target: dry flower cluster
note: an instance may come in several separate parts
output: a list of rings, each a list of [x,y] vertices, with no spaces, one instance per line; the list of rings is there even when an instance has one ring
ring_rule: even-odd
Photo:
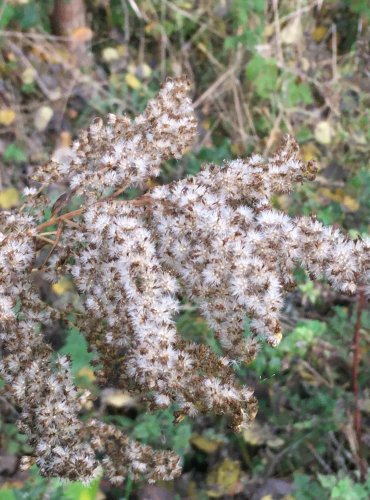
[[[325,227],[313,218],[292,218],[271,208],[271,194],[289,192],[295,183],[315,177],[315,165],[301,163],[295,141],[288,137],[280,150],[268,162],[256,154],[246,160],[237,159],[222,166],[208,165],[196,176],[153,189],[133,201],[118,200],[118,195],[133,186],[143,187],[148,179],[158,175],[163,161],[171,157],[179,158],[189,146],[197,130],[186,79],[167,80],[156,99],[150,101],[145,112],[134,120],[109,115],[106,120],[96,119],[87,131],[82,132],[67,156],[56,158],[38,172],[39,189],[26,189],[27,200],[19,211],[1,213],[0,259],[1,271],[0,321],[1,375],[5,380],[7,395],[20,410],[19,427],[34,448],[33,456],[24,459],[24,466],[36,462],[43,475],[88,481],[103,468],[112,482],[121,483],[128,474],[151,481],[174,478],[180,471],[179,458],[170,451],[156,451],[127,437],[118,429],[96,420],[82,420],[79,414],[86,394],[80,394],[74,386],[67,357],[56,357],[44,339],[45,326],[62,318],[65,311],[57,310],[41,300],[34,280],[38,272],[53,283],[66,274],[71,276],[83,302],[83,309],[76,314],[76,324],[97,356],[96,371],[100,387],[119,387],[138,395],[147,402],[150,409],[175,405],[177,418],[205,413],[228,415],[234,430],[246,426],[256,415],[257,404],[252,391],[238,382],[233,370],[234,363],[254,360],[261,339],[276,347],[281,338],[279,315],[285,293],[294,286],[293,270],[299,263],[314,277],[326,276],[335,289],[354,294],[358,285],[368,280],[370,264],[370,241],[351,240],[335,229]],[[195,302],[214,331],[225,355],[218,357],[207,346],[186,341],[177,334],[174,321],[179,307],[179,297]],[[53,183],[67,184],[66,193],[53,205],[51,218],[45,220],[45,210],[48,206],[48,186]],[[78,194],[81,201],[79,208],[68,212],[69,200]],[[251,337],[245,338],[244,329],[245,317],[250,319]]]

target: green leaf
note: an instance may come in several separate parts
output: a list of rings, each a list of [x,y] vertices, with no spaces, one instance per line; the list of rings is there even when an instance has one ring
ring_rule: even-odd
[[[83,336],[76,328],[71,328],[68,334],[66,344],[58,351],[62,354],[70,355],[72,362],[72,372],[75,376],[82,367],[89,366],[90,362],[95,356],[87,351],[88,344]]]
[[[6,148],[3,154],[3,158],[5,162],[10,163],[14,162],[15,163],[21,163],[26,161],[27,157],[25,153],[22,148],[14,143],[10,143]]]
[[[263,98],[268,98],[270,94],[276,90],[278,74],[278,69],[273,59],[266,59],[256,53],[246,67],[246,76],[247,78],[255,88],[258,95]]]
[[[180,456],[184,456],[187,451],[189,447],[190,438],[192,434],[192,430],[191,426],[189,422],[182,422],[175,427],[175,433],[172,442],[172,448],[174,452]]]
[[[8,4],[6,4],[4,9],[3,10],[2,15],[0,19],[0,28],[4,28],[8,26],[15,16],[15,11],[14,7]]]
[[[13,491],[10,489],[4,488],[0,488],[0,499],[3,500],[16,500],[16,498]]]
[[[16,18],[20,25],[22,30],[26,30],[36,26],[41,26],[41,21],[40,14],[38,8],[37,2],[30,2],[26,4],[18,6],[16,13]]]
[[[300,356],[304,356],[310,346],[315,340],[315,338],[323,335],[327,329],[327,324],[317,320],[311,320],[304,323],[299,323],[293,331],[284,338],[280,345],[280,350],[289,354],[299,354]]]
[[[313,103],[313,98],[310,86],[305,83],[296,83],[294,79],[290,78],[287,85],[285,99],[287,107],[288,106],[308,105]]]
[[[332,490],[334,487],[337,481],[337,480],[336,476],[332,475],[326,475],[318,474],[318,478],[320,483],[324,488]]]
[[[65,488],[63,497],[67,500],[95,500],[97,495],[98,490],[100,481],[100,478],[97,478],[89,484],[85,485],[80,482],[74,482],[70,484]]]

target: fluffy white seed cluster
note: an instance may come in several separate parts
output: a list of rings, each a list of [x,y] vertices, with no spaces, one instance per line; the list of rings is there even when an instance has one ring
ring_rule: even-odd
[[[305,165],[298,159],[298,147],[292,138],[287,137],[282,147],[271,160],[266,162],[256,154],[246,161],[240,160],[231,161],[220,168],[216,166],[205,166],[199,175],[169,185],[155,188],[151,194],[157,208],[146,221],[158,236],[158,252],[162,263],[179,277],[183,294],[198,303],[228,356],[249,362],[255,356],[258,339],[265,339],[275,347],[281,340],[279,313],[282,306],[284,293],[294,285],[293,272],[299,263],[315,278],[326,276],[335,288],[345,293],[354,293],[364,271],[369,265],[369,241],[351,241],[336,230],[325,227],[314,219],[304,218],[293,219],[273,209],[269,200],[272,193],[289,192],[294,182],[313,177],[315,170],[314,164]],[[252,338],[245,339],[245,315],[250,319]]]
[[[88,442],[83,439],[83,425],[78,418],[79,403],[76,390],[72,382],[68,360],[64,357],[59,357],[55,362],[51,361],[51,349],[44,341],[42,327],[57,319],[58,314],[41,301],[33,285],[32,265],[36,255],[36,247],[34,239],[29,233],[34,224],[32,220],[19,214],[2,214],[2,231],[0,235],[0,264],[1,268],[0,283],[0,351],[2,355],[0,362],[0,375],[6,381],[9,394],[21,412],[18,424],[21,431],[29,437],[29,443],[34,447],[35,453],[34,461],[31,457],[29,463],[36,461],[43,475],[65,476],[75,479],[81,476],[79,471],[83,471],[82,477],[93,477],[97,469],[95,455]]]
[[[143,114],[134,120],[109,116],[106,121],[97,120],[80,136],[67,157],[52,162],[38,172],[38,178],[44,185],[36,192],[29,190],[27,203],[19,212],[3,214],[0,241],[0,346],[2,355],[0,374],[6,381],[7,397],[12,398],[20,412],[19,427],[28,437],[34,451],[28,462],[36,461],[43,475],[89,480],[98,472],[100,463],[111,482],[120,483],[129,473],[134,479],[143,476],[149,481],[172,479],[181,472],[179,458],[169,450],[155,450],[131,440],[118,429],[93,419],[81,421],[81,396],[73,385],[68,359],[62,357],[53,362],[51,348],[45,343],[43,333],[45,326],[63,317],[64,311],[55,311],[40,299],[33,279],[41,267],[44,277],[53,281],[66,274],[72,278],[84,307],[76,315],[76,325],[84,334],[96,356],[97,381],[101,387],[119,387],[140,397],[151,409],[175,406],[175,421],[202,413],[229,415],[232,428],[245,427],[256,416],[257,404],[251,389],[240,384],[233,371],[234,361],[250,362],[256,355],[260,341],[265,340],[275,347],[281,339],[279,316],[285,293],[294,286],[293,270],[300,264],[315,278],[325,276],[335,288],[345,293],[355,293],[357,286],[368,281],[370,265],[370,241],[350,240],[335,229],[325,227],[313,218],[292,218],[273,209],[269,200],[273,193],[289,192],[295,183],[314,178],[315,165],[300,162],[296,142],[288,137],[274,157],[267,161],[256,155],[246,160],[235,160],[221,166],[205,165],[199,175],[158,187],[129,202],[116,197],[130,186],[141,186],[152,177],[158,175],[161,162],[168,157],[180,157],[194,137],[196,124],[184,79],[168,80]],[[175,322],[180,298],[193,301],[211,326],[224,352],[218,357],[208,346],[184,340],[176,331]],[[41,191],[54,182],[67,183],[68,190],[53,207],[51,220],[45,222],[41,217],[48,205],[47,198]],[[74,193],[83,196],[80,208],[68,212],[68,203]],[[54,244],[43,230],[54,225]],[[244,335],[246,318],[250,323],[251,336]]]
[[[108,189],[116,188],[122,191],[126,188],[140,185],[148,178],[159,175],[161,163],[171,157],[180,158],[193,139],[196,129],[196,123],[193,113],[191,102],[187,95],[188,85],[187,79],[173,81],[168,79],[155,100],[150,101],[144,113],[131,121],[129,117],[118,117],[110,113],[105,120],[97,118],[86,131],[82,131],[68,154],[44,167],[38,172],[37,179],[48,186],[52,182],[68,182],[73,193],[83,195],[90,201],[97,199]]]
[[[166,407],[175,401],[181,413],[194,415],[201,411],[234,414],[235,426],[248,422],[250,418],[248,404],[254,408],[255,402],[252,392],[247,388],[238,386],[226,359],[219,359],[205,346],[198,346],[192,343],[187,344],[178,336],[173,319],[178,311],[178,300],[176,296],[178,285],[174,273],[167,272],[162,266],[158,257],[155,242],[149,229],[145,227],[146,209],[129,203],[110,202],[91,207],[83,214],[84,233],[82,250],[74,253],[75,261],[71,269],[77,287],[85,299],[84,305],[89,316],[88,321],[82,319],[79,326],[97,346],[106,364],[101,375],[106,382],[114,377],[116,385],[140,392],[157,407]],[[98,321],[104,325],[98,341],[96,330]]]

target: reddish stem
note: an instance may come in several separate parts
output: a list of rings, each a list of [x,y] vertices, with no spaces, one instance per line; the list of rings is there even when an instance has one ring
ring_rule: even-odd
[[[361,416],[359,405],[359,376],[360,354],[360,341],[361,317],[365,304],[365,295],[364,288],[360,286],[358,297],[357,312],[353,340],[353,353],[352,376],[352,386],[354,401],[354,410],[353,421],[354,429],[357,441],[357,450],[358,456],[357,456],[360,472],[361,481],[364,482],[366,477],[366,464],[362,452],[362,439]]]
[[[88,208],[84,206],[72,211],[58,216],[53,216],[48,220],[41,224],[36,227],[37,231],[40,232],[44,229],[60,222],[67,221],[73,218],[82,214]],[[148,205],[150,205],[154,200],[147,195],[143,195],[133,200],[121,200],[122,202],[138,207]],[[96,202],[97,204],[103,202],[112,201],[120,194],[125,190],[120,189],[111,195]]]

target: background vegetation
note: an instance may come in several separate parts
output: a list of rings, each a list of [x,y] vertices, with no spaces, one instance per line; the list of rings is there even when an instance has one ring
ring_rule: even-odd
[[[198,172],[202,162],[216,162],[256,152],[268,155],[274,151],[284,133],[289,132],[298,139],[304,160],[316,158],[321,166],[317,181],[299,186],[293,195],[276,197],[275,206],[291,214],[316,214],[323,223],[341,225],[352,237],[369,233],[370,195],[369,147],[370,131],[370,67],[369,32],[370,10],[367,0],[140,0],[1,0],[0,13],[0,207],[5,210],[21,203],[21,192],[35,168],[57,150],[69,146],[77,131],[94,117],[109,112],[134,114],[142,109],[167,75],[187,74],[193,83],[193,97],[200,125],[197,143],[182,161],[165,163],[159,183]],[[298,270],[299,289],[287,298],[283,314],[285,338],[278,349],[264,348],[254,363],[239,370],[240,379],[254,387],[261,406],[254,427],[238,436],[230,432],[223,418],[200,418],[173,425],[169,410],[148,414],[134,398],[113,388],[99,392],[94,383],[94,373],[84,339],[78,331],[63,326],[47,335],[57,351],[71,354],[77,387],[88,387],[97,394],[95,406],[85,408],[86,414],[98,413],[105,421],[121,426],[139,441],[176,450],[184,459],[184,474],[176,483],[153,486],[132,483],[129,477],[123,489],[113,489],[102,477],[89,486],[40,478],[36,469],[26,472],[19,471],[19,457],[31,450],[15,427],[16,408],[0,394],[0,499],[171,499],[242,498],[255,500],[366,499],[370,497],[370,480],[366,479],[370,425],[370,312],[358,309],[358,297],[348,298],[331,291],[325,281],[312,281]],[[214,345],[211,332],[193,304],[183,303],[177,326],[184,336]],[[40,281],[40,293],[60,307],[76,298],[67,278],[50,288]],[[353,341],[356,323],[360,338],[359,351],[361,358],[358,395],[354,394],[352,383]],[[362,417],[362,432],[354,429],[353,418],[356,405]],[[63,190],[57,185],[50,194],[51,205]]]

